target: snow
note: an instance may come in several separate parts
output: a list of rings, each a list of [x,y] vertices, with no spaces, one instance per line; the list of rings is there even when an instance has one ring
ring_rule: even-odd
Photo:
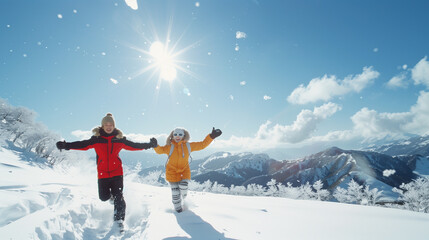
[[[89,161],[67,169],[44,167],[40,167],[35,164],[30,165],[25,157],[11,150],[0,148],[0,213],[2,217],[0,224],[0,235],[2,239],[185,239],[345,239],[425,239],[429,233],[427,226],[429,214],[394,209],[316,201],[294,200],[284,198],[237,196],[190,191],[189,195],[185,202],[185,211],[181,213],[174,213],[171,201],[171,190],[167,187],[157,187],[134,182],[132,177],[125,176],[124,196],[127,203],[125,231],[121,236],[112,226],[113,206],[108,202],[103,202],[98,199],[97,182],[94,161]]]
[[[388,177],[394,174],[395,174],[396,171],[393,169],[387,169],[383,171],[383,175],[384,177]]]

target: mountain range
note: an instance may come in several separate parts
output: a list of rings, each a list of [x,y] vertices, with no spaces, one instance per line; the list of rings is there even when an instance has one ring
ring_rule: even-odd
[[[361,150],[345,150],[335,147],[329,148],[321,152],[298,159],[281,161],[270,158],[267,154],[259,154],[245,153],[233,154],[225,152],[219,152],[202,159],[192,161],[190,165],[193,180],[200,182],[209,180],[225,186],[256,184],[264,186],[272,179],[283,184],[289,183],[295,186],[308,183],[312,184],[321,179],[325,189],[332,190],[339,186],[345,188],[352,179],[357,182],[383,191],[388,195],[394,195],[391,191],[393,187],[398,187],[403,183],[407,183],[419,177],[429,175],[429,135],[420,137],[414,137],[404,141],[399,141],[384,145],[376,146]],[[160,166],[141,170],[143,175],[155,170],[163,170],[165,166]]]

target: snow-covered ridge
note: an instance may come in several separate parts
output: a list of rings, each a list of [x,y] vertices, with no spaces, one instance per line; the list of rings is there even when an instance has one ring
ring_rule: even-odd
[[[429,173],[424,167],[429,165],[429,159],[412,155],[392,156],[371,151],[343,150],[337,147],[333,147],[321,152],[310,155],[301,159],[290,161],[276,161],[263,154],[229,154],[219,153],[202,160],[197,160],[198,164],[191,166],[193,179],[199,182],[212,181],[226,186],[256,184],[264,186],[272,179],[284,184],[290,183],[294,186],[299,186],[306,183],[313,184],[320,179],[325,189],[333,190],[337,187],[345,187],[353,180],[358,182],[383,191],[385,196],[391,199],[398,196],[392,192],[393,187],[398,187],[403,183],[407,183]],[[386,175],[386,171],[392,173]],[[209,168],[200,166],[211,166]]]
[[[421,155],[425,157],[429,157],[429,134],[424,136],[419,136],[410,138],[406,140],[402,140],[391,143],[378,146],[374,146],[370,148],[364,149],[364,150],[377,152],[382,153],[393,156],[398,155]]]

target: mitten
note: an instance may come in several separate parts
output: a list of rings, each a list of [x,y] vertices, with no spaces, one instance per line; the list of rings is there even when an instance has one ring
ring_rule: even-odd
[[[154,148],[158,146],[157,139],[155,138],[151,138],[150,140],[150,144],[152,148]]]
[[[219,129],[215,129],[214,126],[210,135],[211,138],[214,139],[218,137],[222,134],[222,131]]]
[[[58,141],[56,144],[56,145],[59,150],[66,149],[64,150],[70,150],[68,149],[67,149],[66,144],[67,144],[66,141]]]

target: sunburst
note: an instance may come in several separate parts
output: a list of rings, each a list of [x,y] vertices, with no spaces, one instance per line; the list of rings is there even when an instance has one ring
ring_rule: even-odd
[[[183,53],[196,46],[199,42],[195,42],[188,46],[180,49],[177,49],[178,44],[183,37],[183,33],[178,39],[173,42],[170,37],[171,33],[171,22],[168,30],[166,39],[164,42],[159,39],[158,35],[154,30],[154,41],[145,40],[149,49],[144,49],[136,47],[131,47],[145,55],[145,66],[135,75],[138,76],[152,70],[151,78],[156,75],[158,76],[157,90],[159,90],[162,82],[167,82],[171,84],[178,80],[179,72],[182,72],[194,78],[197,78],[196,74],[189,70],[189,66],[196,63],[193,63],[180,58]]]

